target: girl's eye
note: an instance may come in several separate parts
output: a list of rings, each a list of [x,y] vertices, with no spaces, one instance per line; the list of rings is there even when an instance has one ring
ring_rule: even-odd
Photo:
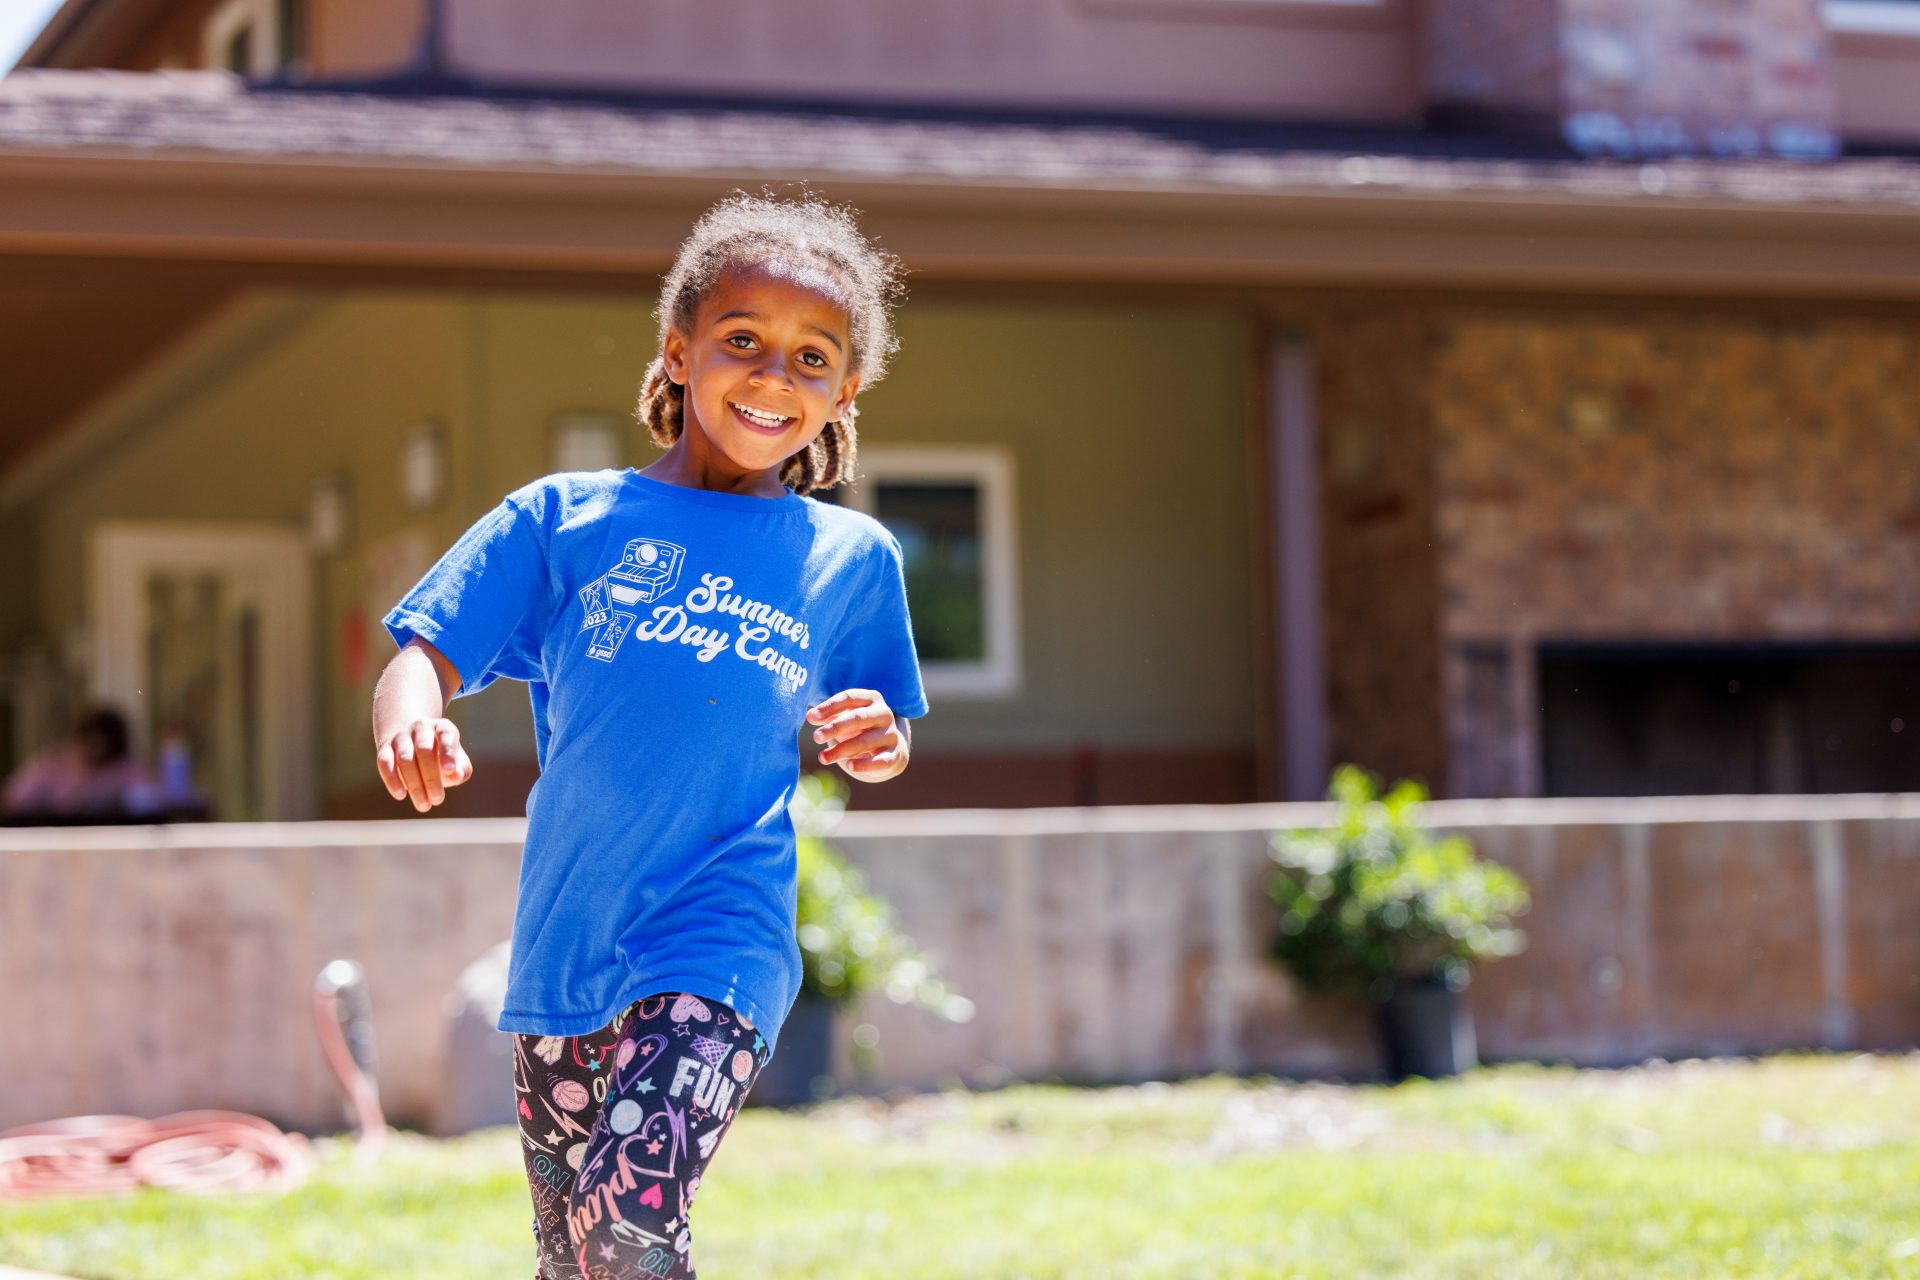
[[[823,368],[827,366],[829,362],[820,353],[812,351],[802,352],[802,358],[811,361],[817,361],[817,364],[811,364],[810,367]]]
[[[735,334],[729,336],[726,340],[731,344],[737,340],[748,343],[750,345],[754,342],[750,336],[743,334]],[[740,350],[746,348],[736,348]]]

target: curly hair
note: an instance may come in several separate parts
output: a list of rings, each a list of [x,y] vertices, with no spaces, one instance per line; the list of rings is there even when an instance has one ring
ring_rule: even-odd
[[[827,204],[809,195],[790,201],[736,191],[701,215],[666,275],[656,311],[663,346],[669,328],[690,332],[700,305],[729,271],[754,269],[829,281],[850,318],[850,374],[860,376],[862,389],[880,380],[898,344],[890,312],[904,294],[901,260],[877,247],[858,229],[853,208]],[[814,441],[781,464],[779,480],[801,495],[855,478],[857,408],[850,406],[840,420],[828,423]],[[685,388],[668,378],[662,354],[653,360],[643,377],[636,415],[657,445],[666,449],[681,437],[684,423]]]

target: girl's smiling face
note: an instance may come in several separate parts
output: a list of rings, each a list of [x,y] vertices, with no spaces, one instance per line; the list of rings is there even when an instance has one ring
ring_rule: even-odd
[[[666,376],[685,387],[683,432],[676,446],[690,451],[686,461],[721,487],[779,491],[778,470],[786,460],[811,444],[828,423],[840,419],[853,402],[860,379],[851,373],[850,326],[847,310],[828,293],[789,277],[755,269],[728,271],[700,304],[689,333],[670,327],[662,346]]]

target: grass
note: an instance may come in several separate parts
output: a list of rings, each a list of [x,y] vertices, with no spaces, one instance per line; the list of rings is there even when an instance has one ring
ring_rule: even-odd
[[[1101,1090],[1037,1087],[882,1101],[847,1100],[796,1113],[744,1112],[717,1156],[695,1214],[695,1256],[706,1279],[785,1280],[1154,1280],[1391,1277],[1399,1278],[1832,1277],[1920,1276],[1920,1056],[1797,1055],[1659,1065],[1609,1072],[1510,1064],[1457,1080],[1357,1087],[1219,1079]],[[104,1280],[239,1280],[244,1277],[411,1280],[530,1276],[529,1207],[512,1132],[498,1129],[443,1143],[402,1134],[373,1169],[355,1167],[342,1142],[322,1141],[320,1169],[305,1188],[286,1197],[200,1200],[149,1193],[128,1200],[54,1202],[0,1209],[0,1261]]]

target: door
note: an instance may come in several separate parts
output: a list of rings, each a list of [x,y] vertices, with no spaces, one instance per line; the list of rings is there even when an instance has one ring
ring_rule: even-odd
[[[113,522],[95,530],[91,550],[95,696],[127,714],[137,747],[151,763],[162,738],[185,744],[195,784],[218,820],[299,820],[315,816],[309,553],[299,534],[273,526]]]

